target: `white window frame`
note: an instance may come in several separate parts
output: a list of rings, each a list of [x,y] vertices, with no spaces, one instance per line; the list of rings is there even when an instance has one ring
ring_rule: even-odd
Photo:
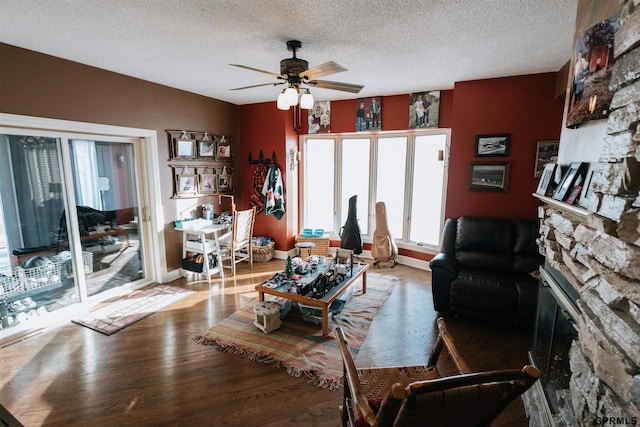
[[[333,216],[334,228],[331,232],[331,239],[339,239],[338,233],[345,219],[341,218],[342,202],[342,197],[340,193],[342,186],[342,144],[344,140],[355,139],[370,139],[369,194],[369,204],[367,213],[357,212],[361,222],[366,218],[368,232],[362,235],[363,242],[371,243],[375,227],[375,211],[377,178],[376,174],[378,153],[378,140],[382,138],[407,137],[407,166],[405,170],[405,180],[407,184],[404,190],[404,204],[403,208],[404,216],[402,237],[395,239],[399,247],[425,253],[436,254],[439,249],[438,245],[412,241],[408,239],[410,228],[411,198],[413,191],[413,173],[415,165],[414,158],[416,138],[420,136],[437,135],[445,135],[445,147],[441,164],[443,168],[442,200],[439,229],[441,233],[445,219],[446,199],[448,175],[448,163],[451,134],[451,130],[447,128],[436,128],[404,131],[341,133],[325,135],[309,134],[300,136],[300,145],[302,155],[300,181],[301,179],[300,218],[301,228],[310,228],[305,226],[306,222],[305,209],[305,157],[306,141],[310,139],[315,140],[325,139],[334,141],[334,156],[335,172],[334,181]]]

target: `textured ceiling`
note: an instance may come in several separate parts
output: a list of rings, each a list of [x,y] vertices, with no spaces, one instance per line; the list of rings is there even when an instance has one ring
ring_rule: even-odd
[[[0,0],[0,42],[29,49],[237,104],[273,101],[282,87],[272,86],[236,91],[230,88],[277,81],[268,75],[228,66],[235,63],[279,73],[279,61],[292,55],[286,48],[286,40],[297,39],[304,43],[297,56],[306,59],[311,67],[332,60],[349,69],[321,79],[365,85],[359,95],[324,89],[311,89],[317,100],[343,99],[452,88],[456,81],[556,71],[570,59],[578,0],[295,0]]]

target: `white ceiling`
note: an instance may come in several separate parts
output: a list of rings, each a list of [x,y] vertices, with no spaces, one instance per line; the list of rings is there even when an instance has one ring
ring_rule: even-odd
[[[292,55],[286,48],[286,40],[297,39],[304,43],[297,56],[308,61],[310,67],[332,60],[349,70],[321,79],[365,85],[359,95],[331,90],[311,89],[317,100],[333,100],[453,88],[457,81],[557,71],[570,59],[578,0],[198,0],[0,0],[0,42],[25,48],[241,105],[274,100],[282,87],[272,86],[236,91],[230,88],[277,81],[268,75],[229,66],[234,63],[279,73],[279,61]]]

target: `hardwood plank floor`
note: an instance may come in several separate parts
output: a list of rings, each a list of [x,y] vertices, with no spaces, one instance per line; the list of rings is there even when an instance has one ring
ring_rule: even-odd
[[[109,337],[69,322],[48,329],[0,349],[0,402],[26,426],[183,426],[338,426],[341,391],[331,391],[310,385],[304,378],[290,377],[285,370],[253,362],[194,343],[191,337],[207,329],[256,297],[254,286],[284,268],[284,260],[274,260],[267,263],[255,263],[252,273],[246,263],[239,264],[236,279],[216,280],[210,285],[193,277],[177,280],[170,284],[197,291],[193,295]],[[432,305],[429,272],[401,265],[392,269],[372,267],[371,272],[393,275],[400,278],[400,284],[374,320],[367,338],[356,359],[357,366],[380,366],[424,364],[434,340],[436,314]],[[526,363],[530,339],[529,333],[447,317],[447,324],[460,352],[473,370],[484,370],[520,367]],[[516,400],[493,426],[526,426],[527,422],[521,400]],[[443,369],[447,369],[447,356],[442,355]]]

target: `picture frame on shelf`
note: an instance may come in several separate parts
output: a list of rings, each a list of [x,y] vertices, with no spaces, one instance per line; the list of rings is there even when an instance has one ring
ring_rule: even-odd
[[[575,185],[567,197],[566,202],[568,204],[573,205],[578,198],[578,197],[581,193],[581,191],[583,187],[580,185]]]
[[[475,145],[475,157],[507,157],[509,154],[511,134],[491,134],[489,135],[477,135]]]
[[[469,168],[469,172],[468,191],[475,191],[508,192],[511,162],[471,162]]]
[[[582,168],[583,162],[574,162],[569,165],[569,167],[563,176],[558,186],[553,193],[552,198],[559,201],[565,201],[567,198],[571,189],[573,188],[576,181]]]
[[[556,165],[555,163],[546,163],[541,175],[540,181],[535,193],[543,196],[547,196],[552,193],[554,188],[552,184],[555,171]]]
[[[174,140],[174,157],[177,159],[195,159],[195,149],[196,141],[192,139],[178,138]]]
[[[196,195],[198,187],[197,184],[197,174],[177,174],[176,177],[176,195]]]
[[[198,143],[198,157],[207,159],[214,159],[216,152],[216,145],[215,141],[209,140],[199,140]]]
[[[221,193],[228,192],[232,191],[232,175],[230,174],[220,174],[218,175],[217,176],[217,187],[219,192]]]
[[[215,194],[217,191],[217,174],[208,174],[200,174],[199,184],[199,190],[200,194]]]
[[[592,186],[593,178],[600,169],[602,165],[601,163],[590,163],[587,170],[583,184],[583,190],[578,201],[578,205],[584,208],[588,208],[590,198],[593,193],[593,188]]]
[[[216,160],[228,160],[232,159],[231,142],[223,135],[217,143],[217,147]]]
[[[542,177],[545,166],[549,163],[556,163],[559,149],[559,140],[554,140],[552,141],[538,141],[536,151],[536,161],[534,171],[534,178],[538,178]]]

